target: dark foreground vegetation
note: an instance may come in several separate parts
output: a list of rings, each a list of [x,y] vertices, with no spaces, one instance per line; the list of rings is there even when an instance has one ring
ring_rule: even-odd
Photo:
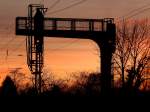
[[[0,90],[0,96],[7,96],[11,97],[24,96],[35,96],[54,97],[99,97],[103,96],[101,94],[100,74],[95,74],[85,75],[84,73],[80,76],[80,80],[76,80],[74,84],[70,86],[66,84],[62,81],[60,82],[54,81],[48,85],[42,87],[42,91],[41,94],[37,94],[37,92],[31,84],[29,87],[28,83],[23,89],[19,89],[19,88],[14,80],[9,76],[7,76],[3,82],[1,87]],[[112,90],[111,97],[116,97],[120,96],[124,97],[129,96],[148,96],[146,97],[150,96],[150,90],[140,89],[139,87],[137,88],[133,83],[135,82],[130,83],[132,85],[129,85],[129,79],[126,83],[124,87],[112,87]],[[77,77],[79,77],[78,75]]]

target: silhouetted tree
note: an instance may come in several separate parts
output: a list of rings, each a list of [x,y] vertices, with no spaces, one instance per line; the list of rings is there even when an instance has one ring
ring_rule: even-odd
[[[1,95],[4,96],[17,96],[17,90],[15,85],[12,79],[8,76],[7,76],[3,82],[2,84],[1,91]]]
[[[55,96],[62,96],[63,94],[62,90],[59,85],[53,85],[52,89],[51,87],[50,95]]]
[[[41,76],[42,80],[41,78],[42,82],[41,80],[42,83],[41,84],[42,88],[41,86],[43,93],[45,91],[49,91],[51,88],[53,83],[56,81],[53,74],[49,72],[45,69],[44,70]]]
[[[99,96],[100,94],[101,88],[100,84],[101,86],[100,81],[100,74],[96,73],[91,73],[81,72],[81,73],[74,76],[76,79],[75,83],[73,84],[75,85],[70,88],[70,92],[75,96]]]
[[[8,76],[10,76],[14,83],[16,87],[18,92],[22,91],[22,89],[25,89],[25,85],[28,83],[32,83],[30,81],[30,76],[25,75],[27,74],[22,73],[21,69],[22,71],[22,68],[14,68],[16,69],[12,69],[9,73]]]
[[[126,89],[131,90],[133,89],[135,92],[138,92],[141,85],[145,80],[150,79],[146,77],[149,77],[144,75],[148,75],[150,74],[145,74],[145,70],[144,72],[146,66],[147,66],[148,63],[150,63],[150,56],[149,56],[142,58],[142,56],[140,62],[139,60],[137,66],[135,65],[134,64],[130,70],[128,70],[127,80],[126,85],[125,84]]]
[[[120,24],[118,26],[117,31],[116,52],[114,55],[114,59],[116,67],[116,74],[119,74],[121,77],[122,86],[124,89],[125,85],[127,90],[127,87],[129,90],[134,88],[139,89],[143,81],[146,80],[147,75],[150,75],[145,72],[144,72],[146,68],[148,63],[150,63],[150,46],[149,29],[149,25],[147,20],[142,20],[144,21],[124,21]]]
[[[85,87],[86,92],[88,96],[99,96],[100,94],[101,88],[100,84],[101,86],[100,81],[100,74],[96,73],[93,73],[89,75],[86,82]]]
[[[127,64],[129,60],[130,52],[132,47],[129,41],[130,35],[128,25],[126,21],[123,21],[123,23],[118,25],[117,29],[116,44],[116,51],[114,55],[114,60],[117,67],[117,69],[115,69],[118,75],[119,74],[121,77],[122,87],[124,86],[125,80],[125,74],[127,66]]]

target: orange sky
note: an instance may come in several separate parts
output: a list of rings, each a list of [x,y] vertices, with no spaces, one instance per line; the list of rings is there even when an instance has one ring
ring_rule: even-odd
[[[64,39],[54,38],[45,38],[45,69],[51,70],[52,72],[65,74],[66,70],[68,73],[79,71],[95,71],[93,72],[99,71],[99,60],[97,46],[93,41],[87,40]],[[27,70],[26,60],[25,45],[24,37],[19,36],[15,36],[15,16],[27,16],[27,5],[30,3],[39,3],[43,0],[12,0],[14,1],[6,0],[1,0],[0,3],[0,59],[0,75],[2,76],[8,72],[8,69],[22,67]],[[113,17],[117,19],[122,16],[135,9],[143,6],[150,3],[150,1],[140,0],[87,0],[87,2],[67,10],[63,11],[59,13],[51,14],[49,13],[59,9],[60,9],[70,5],[81,0],[62,0],[59,4],[48,12],[46,16],[51,17],[65,17],[88,18],[102,18]],[[45,6],[49,7],[57,0],[44,0]],[[135,17],[148,17],[149,13],[150,12],[146,11]],[[6,54],[7,48],[9,51],[9,55],[6,61]],[[10,40],[14,37],[13,41]],[[17,56],[21,54],[22,56]]]
[[[71,74],[73,72],[84,72],[82,71],[91,72],[95,72],[99,71],[99,63],[98,50],[97,46],[94,42],[90,40],[86,40],[80,39],[81,40],[75,39],[70,39],[50,38],[45,37],[45,46],[44,61],[45,63],[43,68],[49,71],[62,78],[69,74]],[[0,43],[0,48],[1,52],[0,57],[1,57],[0,64],[1,65],[0,70],[0,74],[4,76],[9,73],[7,71],[13,68],[23,68],[23,70],[27,72],[24,73],[30,74],[26,64],[25,40],[24,42],[25,37],[16,36],[18,37],[13,36],[15,37],[10,37],[3,39],[5,41]],[[10,38],[15,38],[14,41],[10,42],[8,41],[12,39]],[[8,42],[10,44],[6,46],[8,47],[3,47],[4,44],[5,46]],[[8,48],[8,56],[7,58],[6,52]],[[1,37],[0,37],[1,39],[3,38]],[[23,56],[18,56],[21,55]]]

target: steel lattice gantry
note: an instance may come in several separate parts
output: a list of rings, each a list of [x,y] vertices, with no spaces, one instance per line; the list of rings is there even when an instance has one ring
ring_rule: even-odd
[[[101,66],[100,64],[101,70],[101,78],[102,92],[105,94],[109,94],[111,91],[111,85],[112,75],[111,77],[112,54],[114,53],[115,49],[116,29],[115,25],[114,20],[113,18],[95,19],[89,19],[69,18],[44,18],[44,14],[43,14],[42,10],[37,10],[37,11],[34,17],[17,17],[16,20],[16,35],[21,35],[28,36],[28,39],[30,39],[27,44],[30,44],[27,46],[31,48],[26,49],[31,53],[27,53],[28,60],[28,64],[31,71],[34,75],[34,70],[37,71],[41,71],[43,64],[43,49],[44,43],[43,38],[44,36],[49,37],[53,37],[72,38],[76,38],[89,39],[93,40],[97,43],[100,48],[101,56],[100,55],[101,61]],[[33,60],[38,60],[39,58],[39,61],[35,61]],[[42,9],[44,7],[40,8],[36,8]],[[36,69],[40,69],[41,70],[36,70]],[[33,57],[34,55],[34,59],[32,59]],[[35,56],[34,54],[35,51]],[[36,65],[39,64],[38,66]]]

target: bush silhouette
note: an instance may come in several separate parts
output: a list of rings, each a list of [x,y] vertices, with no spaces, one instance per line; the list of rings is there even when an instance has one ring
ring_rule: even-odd
[[[8,75],[3,82],[2,84],[1,91],[1,95],[4,96],[17,96],[17,89],[13,81],[12,80]]]
[[[75,76],[76,80],[75,84],[71,87],[70,86],[70,90],[68,92],[74,96],[100,96],[101,89],[100,78],[100,74],[96,73],[91,73],[87,75],[87,73],[83,73],[85,72],[81,73],[79,76]]]

